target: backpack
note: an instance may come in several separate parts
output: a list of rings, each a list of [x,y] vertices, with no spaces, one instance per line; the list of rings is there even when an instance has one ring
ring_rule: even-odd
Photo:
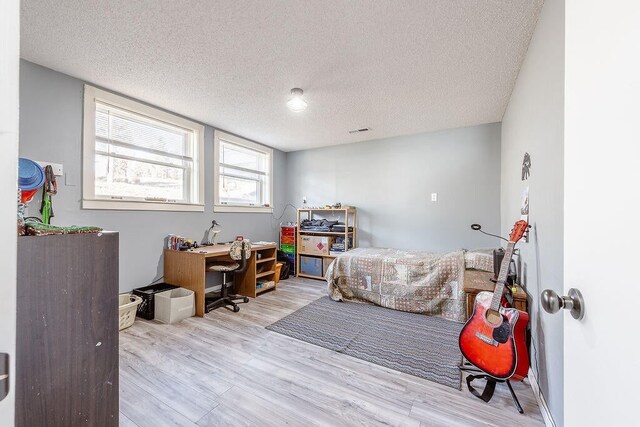
[[[290,265],[288,262],[284,262],[281,267],[279,280],[285,280],[289,278],[290,274]]]

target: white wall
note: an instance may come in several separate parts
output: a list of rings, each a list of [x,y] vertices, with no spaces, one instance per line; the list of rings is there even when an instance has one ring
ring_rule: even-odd
[[[538,301],[542,290],[549,288],[563,294],[563,203],[564,57],[564,0],[547,0],[543,7],[533,36],[502,122],[502,159],[501,190],[502,232],[506,233],[520,216],[521,194],[526,185],[530,187],[530,221],[533,226],[529,243],[519,243],[524,284],[530,299],[530,308],[532,335],[532,366],[555,422],[560,425],[563,419],[563,316],[543,313]],[[525,152],[530,153],[532,164],[529,180],[521,181],[521,166]]]
[[[497,240],[470,230],[471,223],[481,223],[486,231],[498,232],[500,223],[500,123],[440,131],[288,153],[287,157],[289,201],[299,207],[305,195],[310,206],[340,203],[358,207],[358,242],[361,247],[390,247],[444,252],[461,248],[496,247]],[[438,202],[431,202],[431,193],[438,193]]]
[[[20,101],[21,105],[20,138],[20,156],[37,160],[62,163],[66,174],[70,176],[71,182],[59,177],[58,194],[52,198],[55,217],[51,221],[56,225],[93,225],[120,232],[120,290],[124,292],[147,284],[162,273],[163,265],[162,251],[164,237],[171,232],[201,241],[214,218],[220,223],[222,230],[218,236],[218,241],[231,240],[240,234],[254,241],[261,240],[277,241],[279,223],[272,214],[232,213],[213,213],[213,128],[205,125],[205,212],[181,212],[90,210],[81,210],[81,177],[83,105],[83,81],[26,61],[21,61]],[[274,199],[275,215],[280,215],[284,206],[285,192],[286,154],[274,149]],[[36,195],[30,207],[30,214],[38,215],[40,197]],[[215,275],[209,275],[213,282],[217,281]]]
[[[0,234],[2,247],[0,253],[0,352],[10,354],[10,393],[0,404],[0,425],[14,425],[15,383],[16,298],[16,238],[17,163],[18,149],[18,111],[19,99],[18,86],[19,76],[18,72],[19,62],[19,0],[3,0],[0,4],[0,172]]]

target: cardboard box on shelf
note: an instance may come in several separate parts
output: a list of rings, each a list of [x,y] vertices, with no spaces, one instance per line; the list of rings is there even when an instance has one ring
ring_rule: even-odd
[[[300,236],[299,249],[300,254],[301,253],[323,255],[329,255],[330,248],[335,238],[331,236],[314,236],[306,235],[304,236]]]
[[[334,260],[336,258],[325,257],[327,258],[323,258],[323,276],[325,276],[328,269],[330,265]]]

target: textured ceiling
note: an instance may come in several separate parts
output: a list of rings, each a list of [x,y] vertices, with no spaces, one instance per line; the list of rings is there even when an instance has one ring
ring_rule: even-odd
[[[411,1],[277,0],[178,1],[172,0],[141,1],[127,0],[22,0],[22,58],[254,140],[287,151],[500,121],[504,113],[543,0],[415,0]],[[291,113],[285,105],[292,87],[303,88],[309,107],[304,113]],[[370,126],[370,132],[352,135],[347,131]]]

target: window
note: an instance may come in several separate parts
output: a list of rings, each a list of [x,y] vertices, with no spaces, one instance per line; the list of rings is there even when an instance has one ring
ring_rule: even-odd
[[[85,85],[84,105],[83,180],[83,209],[169,210],[176,211],[204,211],[204,182],[203,151],[204,126],[166,112],[90,86]]]
[[[214,146],[214,210],[218,212],[272,212],[272,150],[266,147],[216,130]]]

